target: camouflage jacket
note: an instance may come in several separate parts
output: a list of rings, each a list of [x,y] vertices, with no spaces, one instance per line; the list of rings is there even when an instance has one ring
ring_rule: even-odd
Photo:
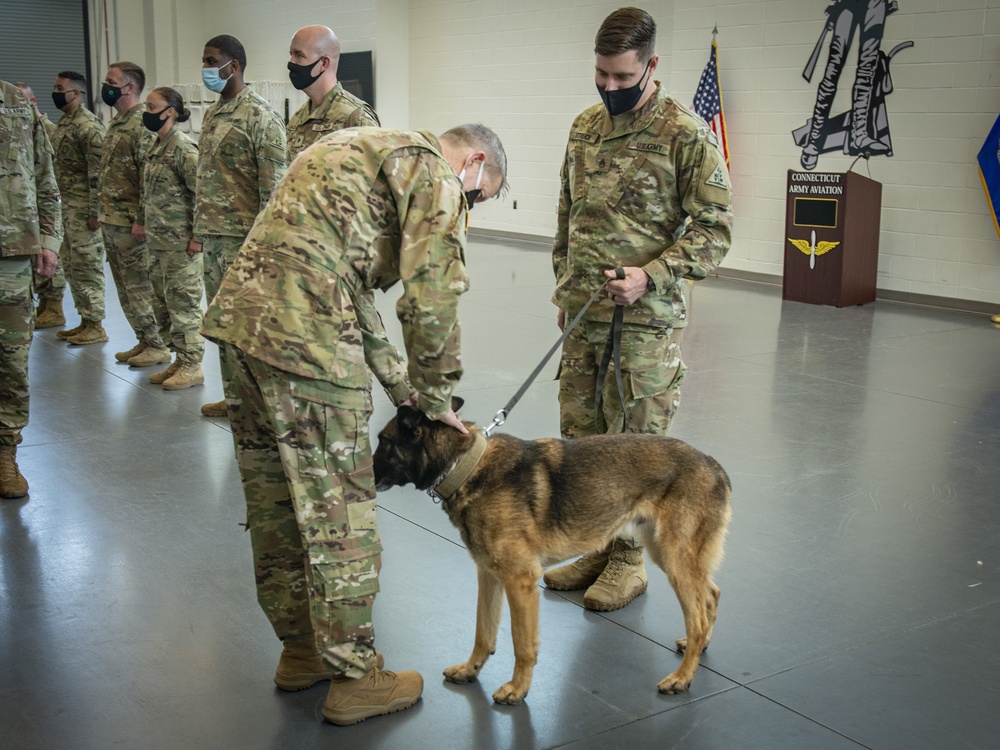
[[[39,116],[41,123],[51,143],[57,126],[51,122],[46,114],[42,113]]]
[[[562,169],[557,231],[553,249],[553,265],[557,283],[552,302],[574,316],[604,279],[603,271],[620,266],[642,266],[656,287],[647,293],[623,311],[626,324],[659,327],[684,327],[686,312],[680,278],[703,279],[718,266],[730,247],[733,220],[729,175],[715,138],[702,119],[667,95],[657,81],[657,91],[641,109],[612,118],[602,103],[585,110],[573,123]],[[595,321],[610,321],[615,305],[605,296],[592,305],[586,316]],[[675,236],[690,215],[691,221],[675,241]]]
[[[98,216],[99,209],[98,190],[98,179],[106,128],[97,116],[82,106],[78,106],[73,112],[63,114],[58,121],[53,139],[56,175],[63,202],[66,206],[85,211],[88,216]]]
[[[257,215],[264,207],[285,171],[286,145],[284,124],[276,111],[249,86],[231,99],[217,101],[205,114],[199,139],[198,186],[195,205],[194,234],[199,241],[210,235],[220,236],[245,237]]]
[[[0,81],[0,257],[8,257],[38,254],[43,247],[58,254],[62,236],[61,204],[54,172],[52,147],[36,112],[20,89],[4,81]]]
[[[193,140],[174,126],[162,141],[156,137],[148,152],[143,181],[143,193],[147,234],[154,233],[171,241],[186,242],[192,238],[193,214],[198,156],[198,148]]]
[[[205,315],[202,331],[210,339],[227,342],[281,370],[357,389],[370,387],[356,307],[357,299],[402,280],[404,292],[396,305],[408,357],[409,377],[419,395],[418,407],[434,418],[448,412],[452,390],[462,374],[457,299],[469,287],[464,262],[466,208],[461,184],[440,151],[440,143],[430,133],[362,128],[341,131],[324,137],[295,162],[251,232]]]
[[[310,99],[297,110],[288,123],[288,157],[289,163],[303,150],[328,133],[348,128],[373,126],[378,127],[380,123],[375,112],[367,103],[347,92],[339,82],[326,96],[320,104],[314,107]]]
[[[156,136],[144,127],[142,120],[144,105],[140,103],[124,114],[115,116],[107,128],[101,158],[98,183],[99,193],[99,218],[102,223],[117,226],[129,226],[133,224],[144,224],[141,190],[142,174],[149,147]]]

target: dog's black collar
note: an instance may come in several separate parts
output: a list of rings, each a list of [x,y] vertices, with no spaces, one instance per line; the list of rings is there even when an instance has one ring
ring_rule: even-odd
[[[472,447],[457,461],[454,467],[431,491],[432,496],[436,496],[447,502],[470,476],[475,469],[485,452],[487,445],[487,439],[480,430],[476,429],[473,434],[474,440]]]

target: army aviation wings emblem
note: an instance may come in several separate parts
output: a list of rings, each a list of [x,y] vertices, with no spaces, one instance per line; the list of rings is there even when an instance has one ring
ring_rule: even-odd
[[[840,242],[821,241],[817,244],[815,230],[811,230],[810,241],[799,239],[788,238],[793,245],[802,252],[810,256],[810,269],[814,269],[816,256],[824,255],[839,245]]]

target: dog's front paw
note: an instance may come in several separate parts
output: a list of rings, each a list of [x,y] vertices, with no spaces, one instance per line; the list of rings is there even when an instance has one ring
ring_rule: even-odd
[[[496,703],[511,705],[515,705],[521,703],[528,691],[516,688],[513,682],[508,682],[502,686],[493,694],[493,698]]]
[[[658,683],[658,690],[663,693],[670,694],[677,694],[686,692],[692,681],[692,678],[684,678],[675,672],[669,675]]]
[[[446,668],[443,673],[446,680],[456,683],[464,683],[473,682],[477,679],[479,670],[471,668],[468,663],[465,663]]]

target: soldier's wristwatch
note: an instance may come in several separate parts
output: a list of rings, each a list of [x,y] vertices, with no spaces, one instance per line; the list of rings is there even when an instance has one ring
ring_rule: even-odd
[[[654,293],[656,292],[656,286],[654,281],[651,276],[647,275],[647,284],[646,286],[647,292]]]

